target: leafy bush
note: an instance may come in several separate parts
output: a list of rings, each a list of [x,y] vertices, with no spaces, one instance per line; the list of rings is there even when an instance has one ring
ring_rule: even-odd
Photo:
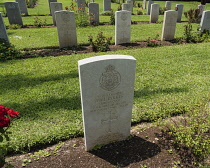
[[[104,52],[108,51],[110,50],[109,46],[111,43],[111,41],[112,37],[106,38],[107,37],[103,36],[103,32],[102,32],[98,34],[96,39],[97,40],[93,41],[93,37],[91,36],[88,37],[88,41],[89,41],[92,47],[92,50],[95,52],[99,52],[97,51]]]
[[[110,17],[110,22],[108,22],[112,25],[115,25],[115,15],[113,10],[112,9],[110,15],[111,13]]]
[[[164,12],[167,11],[167,8],[165,7],[162,8],[161,6],[159,9],[159,15],[164,15]]]
[[[152,37],[148,37],[147,42],[147,46],[152,47],[156,47],[161,45],[161,42],[159,40],[159,33],[157,33],[155,37],[151,38]]]
[[[22,56],[22,52],[21,54],[20,50],[16,49],[14,45],[11,44],[7,41],[3,39],[0,39],[0,61],[2,61],[14,59],[21,58]]]
[[[143,9],[142,8],[138,8],[137,11],[137,15],[143,15]]]
[[[20,29],[22,26],[18,24],[13,24],[6,27],[9,29]]]
[[[199,15],[200,11],[199,9],[191,9],[186,12],[184,12],[185,17],[187,18],[189,23],[194,23],[198,22],[198,21],[201,17],[203,15]]]
[[[37,26],[35,27],[40,28],[47,25],[46,20],[46,19],[43,20],[39,18],[37,16],[35,17],[33,23],[34,21],[34,26]]]

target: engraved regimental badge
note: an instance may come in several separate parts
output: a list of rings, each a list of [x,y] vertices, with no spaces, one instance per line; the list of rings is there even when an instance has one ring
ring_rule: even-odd
[[[103,73],[102,74],[100,78],[100,87],[105,90],[110,91],[118,87],[121,81],[121,77],[120,73],[115,70],[115,66],[111,65],[109,65],[104,69],[107,70]]]

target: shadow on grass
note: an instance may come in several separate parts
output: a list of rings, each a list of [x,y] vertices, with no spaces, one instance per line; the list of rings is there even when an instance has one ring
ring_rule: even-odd
[[[41,77],[30,78],[25,76],[21,74],[13,75],[4,75],[6,76],[0,75],[0,85],[1,91],[0,95],[1,94],[4,92],[11,90],[17,90],[21,88],[27,87],[31,87],[42,84],[46,82],[53,81],[57,81],[62,80],[66,78],[78,78],[78,72],[76,71],[75,71],[68,73],[64,74],[52,75]]]
[[[171,88],[167,88],[163,89],[159,88],[161,89],[151,90],[152,89],[145,87],[147,88],[144,88],[140,90],[134,91],[134,98],[143,97],[149,97],[156,94],[165,93],[169,93],[167,94],[171,93],[175,93],[186,92],[190,91],[186,88],[176,88],[178,87]]]
[[[74,110],[81,109],[81,103],[80,96],[78,93],[78,96],[68,97],[61,98],[51,97],[47,99],[44,101],[38,101],[30,102],[30,100],[27,104],[21,105],[23,104],[13,103],[8,103],[4,106],[13,107],[18,107],[18,109],[14,109],[21,112],[21,116],[24,117],[30,118],[31,119],[41,117],[41,118],[46,115],[47,117],[47,113],[49,113],[59,111],[63,109],[64,110]],[[42,114],[41,116],[39,115]]]
[[[137,136],[135,136],[131,138],[130,139],[113,143],[106,145],[101,148],[97,150],[94,150],[89,153],[91,153],[105,160],[113,165],[117,166],[122,167],[128,166],[129,164],[139,162],[152,157],[156,155],[161,152],[159,146],[154,143],[152,143],[141,138]]]

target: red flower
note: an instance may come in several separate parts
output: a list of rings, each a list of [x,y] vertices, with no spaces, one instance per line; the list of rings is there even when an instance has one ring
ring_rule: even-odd
[[[10,123],[10,119],[2,116],[0,116],[0,128],[8,127]]]
[[[68,10],[68,6],[66,6],[65,9]]]
[[[18,117],[19,114],[21,114],[17,111],[12,110],[8,110],[7,113],[9,116],[13,118]]]

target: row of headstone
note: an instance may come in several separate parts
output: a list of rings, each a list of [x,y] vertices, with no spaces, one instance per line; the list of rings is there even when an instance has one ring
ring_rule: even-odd
[[[6,11],[8,18],[10,24],[17,24],[23,26],[23,23],[20,9],[19,4],[18,2],[6,2],[4,3],[6,10]]]
[[[0,14],[0,39],[3,39],[9,42],[8,33],[7,35],[6,29],[2,15],[1,11]]]

